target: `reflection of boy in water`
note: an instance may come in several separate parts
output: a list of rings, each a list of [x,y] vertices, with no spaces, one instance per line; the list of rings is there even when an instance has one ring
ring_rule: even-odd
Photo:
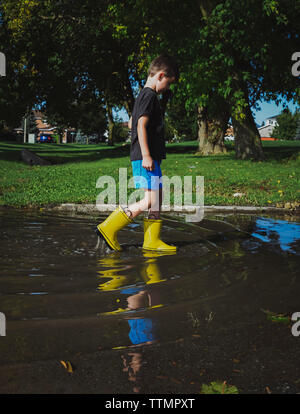
[[[154,342],[156,338],[154,331],[154,324],[150,318],[133,318],[127,320],[130,327],[129,337],[133,345],[137,345]],[[128,309],[131,310],[145,308],[152,306],[151,301],[151,294],[142,287],[138,288],[126,289],[121,292],[127,294],[133,293],[127,297]]]
[[[136,352],[132,352],[127,354],[130,359],[131,357],[131,361],[128,363],[125,356],[123,355],[120,357],[122,358],[124,367],[123,372],[127,372],[128,374],[128,378],[130,382],[137,382],[137,375],[142,365],[142,357],[141,353]],[[136,393],[140,392],[140,385],[139,387],[137,383],[133,388],[133,392],[137,392]]]
[[[133,345],[137,345],[150,344],[156,341],[155,326],[150,318],[133,318],[127,320],[130,327],[129,337]],[[139,288],[131,288],[125,289],[121,292],[125,294],[130,294],[127,298],[128,310],[141,309],[152,305],[151,293],[144,289],[144,286]],[[126,355],[130,358],[129,362],[123,354],[122,357],[124,367],[123,371],[128,373],[128,378],[130,382],[137,382],[137,376],[141,368],[143,362],[142,359],[142,354],[138,352],[131,352]],[[137,383],[133,388],[133,392],[140,393],[140,388]]]

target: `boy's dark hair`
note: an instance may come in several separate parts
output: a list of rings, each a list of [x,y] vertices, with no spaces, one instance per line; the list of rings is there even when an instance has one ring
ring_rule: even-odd
[[[176,82],[178,81],[179,77],[179,68],[174,58],[168,55],[164,54],[162,54],[153,60],[150,65],[148,71],[148,76],[153,76],[159,71],[163,70],[165,73],[167,77],[175,77]]]

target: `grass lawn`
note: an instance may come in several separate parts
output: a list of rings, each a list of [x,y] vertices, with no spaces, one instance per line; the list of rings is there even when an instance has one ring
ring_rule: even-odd
[[[97,196],[105,188],[96,188],[96,181],[102,176],[112,176],[118,184],[119,168],[127,168],[127,180],[133,177],[129,157],[129,145],[117,145],[110,147],[105,144],[93,145],[65,144],[23,144],[0,142],[0,205],[18,206],[39,206],[66,202],[79,203],[95,203]],[[267,160],[263,162],[241,161],[234,158],[233,142],[226,142],[228,153],[224,155],[204,156],[196,156],[197,140],[174,144],[167,144],[167,159],[162,161],[162,173],[170,178],[174,176],[186,176],[193,176],[193,184],[195,192],[196,176],[204,176],[204,205],[223,205],[274,206],[285,202],[300,202],[300,141],[262,142]],[[29,166],[20,160],[20,151],[25,148],[51,161],[53,166]],[[234,197],[233,193],[243,193],[242,197]],[[128,188],[128,197],[135,189]],[[173,193],[171,187],[171,202],[173,202]]]

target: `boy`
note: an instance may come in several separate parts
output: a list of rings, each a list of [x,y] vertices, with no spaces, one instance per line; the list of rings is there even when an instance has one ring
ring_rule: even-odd
[[[176,63],[170,56],[161,55],[151,62],[146,83],[136,99],[131,117],[128,124],[132,132],[130,152],[130,159],[132,164],[135,188],[144,188],[145,192],[143,199],[131,205],[124,211],[120,205],[104,222],[97,226],[96,233],[114,250],[122,250],[117,239],[117,232],[130,223],[145,210],[150,208],[148,218],[144,218],[144,238],[143,249],[150,250],[172,252],[176,252],[176,246],[169,245],[160,240],[160,234],[162,223],[160,216],[162,201],[162,184],[159,179],[162,175],[160,166],[162,159],[166,159],[163,116],[157,95],[167,91],[172,83],[178,81],[179,71]]]

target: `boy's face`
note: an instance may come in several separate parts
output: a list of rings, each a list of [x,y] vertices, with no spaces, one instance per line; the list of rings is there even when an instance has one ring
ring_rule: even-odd
[[[161,93],[169,89],[171,84],[175,82],[175,77],[168,77],[163,71],[156,73],[157,78],[156,87],[156,91],[157,93]]]

